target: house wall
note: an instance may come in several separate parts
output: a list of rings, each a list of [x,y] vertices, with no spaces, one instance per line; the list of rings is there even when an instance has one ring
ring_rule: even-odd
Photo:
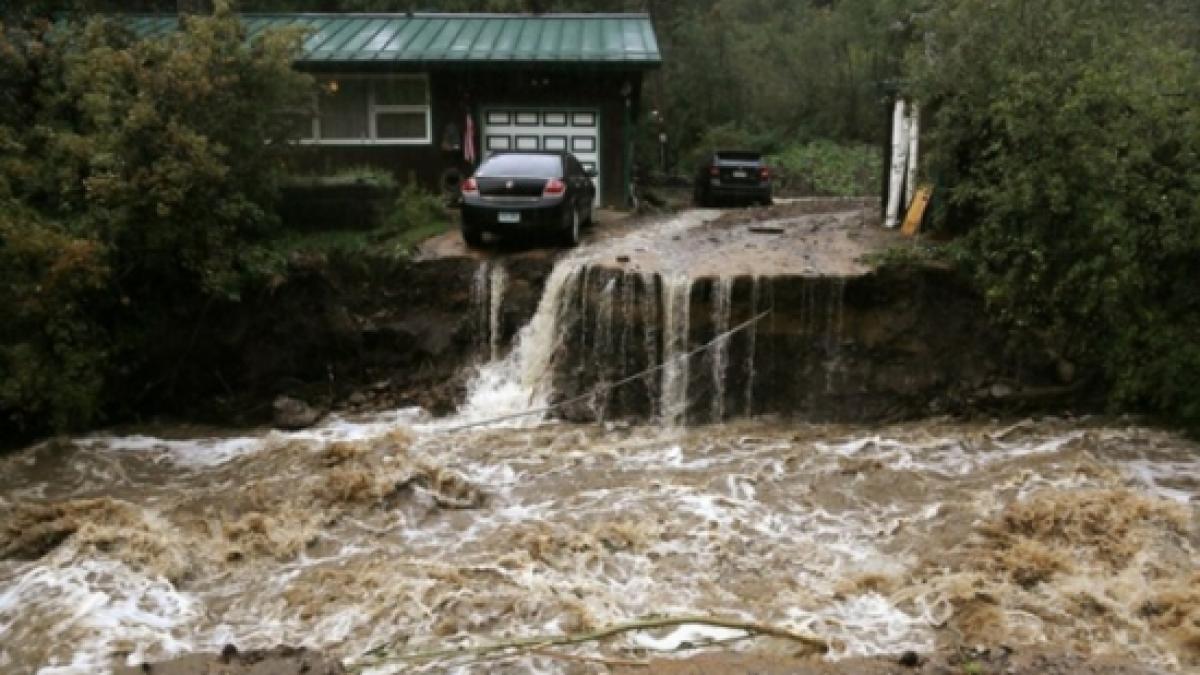
[[[400,182],[413,178],[430,189],[440,189],[444,172],[454,167],[465,177],[472,169],[463,159],[461,149],[445,150],[441,145],[447,125],[453,123],[461,135],[468,108],[473,112],[477,134],[482,126],[481,109],[491,106],[543,106],[593,108],[600,112],[600,131],[602,203],[611,206],[623,205],[624,154],[623,149],[624,101],[621,92],[625,82],[630,84],[631,115],[636,119],[640,104],[641,72],[611,70],[486,68],[478,67],[456,67],[430,71],[432,142],[419,145],[300,145],[296,153],[297,166],[301,171],[327,173],[351,166],[372,166],[394,173]],[[482,152],[480,138],[476,138],[477,155]]]

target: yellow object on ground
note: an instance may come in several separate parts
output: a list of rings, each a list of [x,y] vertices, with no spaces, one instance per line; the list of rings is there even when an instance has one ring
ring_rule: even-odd
[[[933,186],[928,184],[924,184],[918,187],[903,223],[901,230],[902,234],[906,236],[914,236],[918,232],[933,191]]]

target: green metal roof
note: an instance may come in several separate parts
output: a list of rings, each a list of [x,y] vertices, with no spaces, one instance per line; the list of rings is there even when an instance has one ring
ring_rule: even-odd
[[[242,14],[250,38],[270,28],[301,27],[310,31],[298,63],[304,65],[361,63],[365,62],[411,64],[459,63],[566,64],[607,64],[634,67],[655,67],[662,61],[652,23],[646,14],[294,14]],[[176,15],[144,15],[128,17],[134,30],[142,36],[161,35],[179,26]]]

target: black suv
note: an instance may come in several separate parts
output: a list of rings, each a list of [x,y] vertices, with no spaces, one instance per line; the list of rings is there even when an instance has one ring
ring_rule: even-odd
[[[769,205],[772,201],[772,188],[770,171],[759,152],[722,150],[714,152],[699,170],[694,180],[694,201],[699,206],[713,206],[723,202],[736,202]]]

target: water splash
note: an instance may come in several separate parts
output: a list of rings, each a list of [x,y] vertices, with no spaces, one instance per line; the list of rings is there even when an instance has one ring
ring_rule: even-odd
[[[485,364],[479,368],[469,386],[467,399],[452,424],[474,423],[533,411],[542,411],[548,406],[553,390],[553,364],[563,344],[563,333],[560,329],[573,304],[567,300],[579,295],[584,267],[574,265],[558,264],[547,278],[545,289],[532,319],[518,334],[515,346],[506,357]],[[525,425],[540,422],[544,417],[540,414],[532,414],[523,418],[505,420],[507,424]]]

